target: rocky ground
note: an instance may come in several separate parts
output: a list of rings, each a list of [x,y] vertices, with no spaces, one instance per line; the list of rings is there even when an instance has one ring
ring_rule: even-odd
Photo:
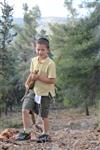
[[[20,142],[13,140],[2,142],[0,142],[0,150],[100,150],[100,132],[98,132],[95,128],[96,123],[98,119],[96,115],[85,116],[85,114],[80,114],[78,111],[77,113],[66,110],[54,110],[50,115],[50,133],[52,140],[51,142],[43,143],[38,143],[30,141],[31,140]]]

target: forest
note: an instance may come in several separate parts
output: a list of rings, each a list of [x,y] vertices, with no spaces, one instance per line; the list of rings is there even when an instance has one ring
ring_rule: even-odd
[[[53,24],[49,24],[49,32],[48,34],[44,28],[38,31],[39,24],[39,20],[41,17],[41,13],[39,7],[35,5],[30,11],[27,4],[23,4],[24,16],[24,22],[22,26],[15,24],[13,20],[13,7],[11,6],[4,0],[4,3],[1,2],[0,5],[2,12],[0,19],[0,81],[0,116],[4,111],[6,115],[9,110],[17,109],[21,104],[20,99],[24,94],[25,90],[24,83],[27,77],[29,72],[29,68],[31,59],[35,56],[35,40],[39,37],[46,37],[50,40],[51,52],[50,56],[55,60],[57,68],[56,94],[56,98],[58,105],[65,107],[83,107],[87,115],[89,115],[89,106],[95,107],[99,104],[100,94],[100,48],[100,13],[100,2],[96,0],[92,2],[82,1],[80,8],[85,8],[87,12],[86,16],[81,16],[77,13],[77,9],[73,7],[73,0],[65,0],[65,6],[69,12],[69,16],[67,16],[65,24],[61,24],[57,23]]]

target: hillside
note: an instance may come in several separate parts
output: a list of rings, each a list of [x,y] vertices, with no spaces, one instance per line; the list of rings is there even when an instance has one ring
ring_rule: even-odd
[[[58,17],[42,17],[39,21],[39,27],[37,29],[38,31],[45,30],[48,34],[50,32],[49,25],[50,24],[57,24],[55,23],[59,24],[63,24],[66,23],[67,19],[68,18]],[[21,26],[23,25],[23,18],[14,18],[15,25],[16,24],[17,24]]]
[[[39,20],[39,24],[42,25],[50,23],[57,23],[62,24],[66,22],[66,18],[60,17],[43,17]],[[22,25],[23,23],[23,18],[14,18],[14,22],[19,25]]]
[[[47,32],[48,34],[50,32],[49,25],[50,24],[57,24],[55,23],[59,24],[63,24],[67,22],[65,21],[68,19],[61,17],[44,17],[46,18],[41,18],[41,20],[40,20],[38,29],[39,31],[43,29],[45,29]]]
[[[39,20],[39,24],[38,31],[41,31],[42,29],[48,32],[50,32],[49,28],[49,24],[56,24],[54,23],[61,24],[65,24],[67,20],[66,18],[60,17],[43,17]],[[15,25],[16,24],[17,24],[21,26],[23,25],[23,18],[14,18]]]

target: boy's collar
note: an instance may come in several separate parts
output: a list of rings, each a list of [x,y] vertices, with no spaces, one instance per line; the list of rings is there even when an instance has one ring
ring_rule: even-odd
[[[50,57],[46,57],[45,59],[40,59],[38,55],[38,59],[39,63],[43,63]]]

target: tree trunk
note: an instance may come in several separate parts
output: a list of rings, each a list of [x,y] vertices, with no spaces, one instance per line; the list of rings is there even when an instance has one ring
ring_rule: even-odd
[[[89,116],[89,110],[87,102],[86,101],[85,106],[86,116]]]
[[[8,113],[8,104],[6,102],[5,107],[5,114],[7,117]]]
[[[0,118],[1,116],[1,112],[2,114],[1,106],[0,108]]]

